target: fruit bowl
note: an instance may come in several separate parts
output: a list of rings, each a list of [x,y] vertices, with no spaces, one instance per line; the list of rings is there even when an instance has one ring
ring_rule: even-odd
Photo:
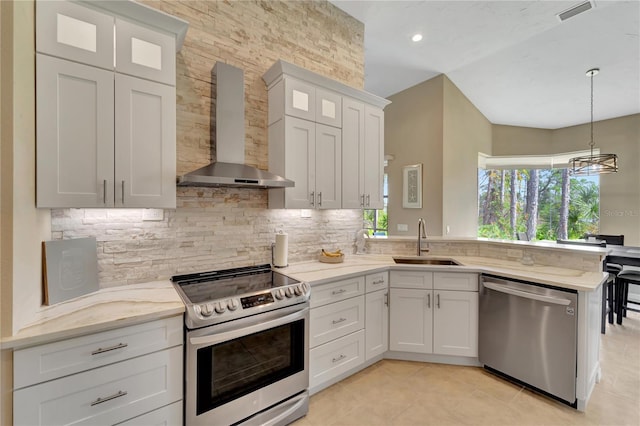
[[[337,250],[333,252],[329,252],[322,249],[322,250],[319,257],[319,261],[325,263],[340,263],[344,261],[344,254],[339,250]]]

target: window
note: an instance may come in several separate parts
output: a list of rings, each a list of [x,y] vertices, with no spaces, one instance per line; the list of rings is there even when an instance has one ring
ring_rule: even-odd
[[[571,177],[566,168],[526,169],[522,168],[512,169],[479,169],[478,176],[478,237],[516,239],[517,233],[525,233],[529,240],[579,239],[588,233],[598,233],[599,223],[599,176]]]
[[[369,235],[378,236],[388,236],[388,217],[387,213],[388,199],[388,176],[385,172],[383,179],[383,209],[378,210],[374,209],[363,209],[363,219],[365,224],[365,228],[369,230]]]

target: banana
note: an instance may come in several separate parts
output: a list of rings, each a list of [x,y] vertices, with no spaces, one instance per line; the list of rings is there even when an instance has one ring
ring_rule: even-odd
[[[322,250],[322,255],[328,257],[342,257],[343,255],[343,254],[340,249],[339,249],[334,252],[330,252],[323,249]]]

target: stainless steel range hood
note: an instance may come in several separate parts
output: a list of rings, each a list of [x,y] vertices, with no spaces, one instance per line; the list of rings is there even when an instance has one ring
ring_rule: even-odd
[[[281,188],[294,186],[294,182],[269,172],[244,164],[245,141],[244,118],[244,79],[242,70],[224,63],[217,62],[214,67],[217,90],[216,101],[216,157],[218,161],[186,174],[178,178],[178,186],[216,186],[266,188]]]

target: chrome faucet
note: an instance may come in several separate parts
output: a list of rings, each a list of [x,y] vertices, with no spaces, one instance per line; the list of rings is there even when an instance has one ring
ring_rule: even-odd
[[[423,249],[422,246],[422,240],[423,238],[427,238],[426,231],[426,225],[425,221],[421,218],[419,218],[418,223],[417,247],[417,256],[421,256],[423,252],[427,252],[430,250],[427,248]]]

